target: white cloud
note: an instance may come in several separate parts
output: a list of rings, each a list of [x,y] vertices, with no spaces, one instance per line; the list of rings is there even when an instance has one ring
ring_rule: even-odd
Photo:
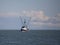
[[[60,23],[55,24],[50,22],[49,23],[39,22],[33,22],[30,24],[34,26],[45,27],[60,27]]]
[[[34,10],[30,11],[25,11],[25,10],[21,12],[12,12],[0,13],[0,16],[4,17],[8,17],[12,16],[10,17],[19,16],[25,16],[32,17],[33,21],[35,19],[43,20],[44,21],[49,19],[49,17],[45,15],[44,16],[44,11],[32,11]]]
[[[49,17],[44,14],[44,11],[23,11],[23,15],[29,16],[32,17],[32,20],[36,20],[36,19],[40,20],[45,21],[49,19]]]
[[[11,16],[12,17],[21,15],[19,13],[15,12],[7,12],[5,13],[0,13],[0,16],[3,17],[10,17]]]
[[[35,26],[43,26],[56,27],[60,27],[60,14],[59,12],[56,16],[50,17],[45,15],[44,11],[36,11],[30,10],[32,11],[25,11],[25,10],[19,13],[15,12],[4,13],[0,13],[0,16],[6,17],[10,17],[11,15],[11,17],[18,16],[23,16],[32,17],[31,22],[32,20],[31,24]]]

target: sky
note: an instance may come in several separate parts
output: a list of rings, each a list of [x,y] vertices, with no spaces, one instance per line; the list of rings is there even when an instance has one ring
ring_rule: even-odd
[[[0,0],[0,29],[15,29],[19,30],[23,24],[22,22],[24,22],[20,20],[22,19],[22,20],[26,19],[28,27],[30,28],[28,29],[60,29],[60,0]],[[31,21],[30,19],[31,17]],[[30,21],[29,22],[29,20],[30,20]],[[29,24],[28,25],[28,23],[29,23]]]

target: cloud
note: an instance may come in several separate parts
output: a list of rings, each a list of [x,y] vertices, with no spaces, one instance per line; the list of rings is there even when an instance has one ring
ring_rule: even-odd
[[[34,22],[30,24],[35,27],[36,25],[36,27],[40,27],[45,28],[43,27],[50,28],[60,28],[60,23],[56,23],[56,24],[49,22],[50,23],[38,22]]]
[[[42,11],[33,11],[35,10],[28,11],[24,11],[26,10],[19,12],[12,12],[0,13],[0,16],[6,17],[10,17],[11,15],[11,17],[18,16],[23,16],[32,17],[32,20],[39,21],[49,21],[47,20],[52,21],[53,20],[60,21],[59,18],[60,20],[60,14],[59,13],[56,15],[52,17],[47,16],[45,15],[45,11],[41,10]]]
[[[49,19],[49,17],[44,14],[44,11],[35,11],[31,10],[33,11],[23,11],[23,15],[30,16],[31,16],[33,20],[37,20],[36,19],[40,20],[45,21]]]
[[[45,15],[44,12],[45,11],[24,11],[24,14],[28,16],[31,16],[32,18],[32,25],[37,26],[42,26],[55,27],[60,27],[60,14],[58,14],[54,16],[50,17]]]
[[[10,17],[19,16],[20,14],[16,12],[7,12],[5,13],[0,13],[0,17]]]
[[[52,17],[50,17],[49,22],[53,23],[54,24],[60,23],[60,14],[58,14]]]
[[[33,20],[37,19],[40,20],[44,21],[49,19],[49,17],[45,15],[44,16],[44,11],[36,11],[30,10],[32,11],[25,11],[25,10],[21,12],[12,12],[0,13],[0,16],[4,17],[8,17],[12,16],[10,17],[19,16],[23,16],[32,17]]]
[[[59,21],[60,21],[60,13],[58,13],[55,17],[56,20]]]
[[[4,13],[0,13],[0,16],[5,17],[11,17],[20,16],[24,17],[22,16],[32,17],[31,21],[31,25],[36,26],[41,26],[44,27],[42,26],[55,27],[60,27],[60,13],[57,14],[57,15],[50,17],[51,16],[46,16],[44,11],[43,10],[39,11],[33,11],[35,10],[27,11],[23,10],[25,11],[17,12],[19,13],[15,12]]]

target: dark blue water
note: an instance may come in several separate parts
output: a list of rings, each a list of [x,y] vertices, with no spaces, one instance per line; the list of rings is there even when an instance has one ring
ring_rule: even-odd
[[[60,31],[58,30],[33,30],[26,32],[20,32],[17,30],[8,30],[10,31],[7,30],[3,31],[5,30],[0,30],[0,45],[60,45]]]

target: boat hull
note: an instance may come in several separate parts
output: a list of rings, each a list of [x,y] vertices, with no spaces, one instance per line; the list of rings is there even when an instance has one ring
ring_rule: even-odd
[[[28,31],[28,29],[26,28],[21,28],[21,31],[24,32]]]

